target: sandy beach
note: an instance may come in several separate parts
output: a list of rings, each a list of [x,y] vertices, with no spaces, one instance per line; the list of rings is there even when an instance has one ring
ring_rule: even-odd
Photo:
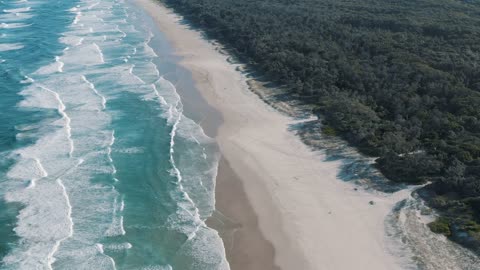
[[[407,190],[392,195],[374,194],[355,189],[352,184],[345,183],[337,179],[339,161],[326,162],[323,155],[308,148],[288,128],[295,120],[274,110],[249,90],[244,75],[235,70],[237,66],[228,62],[226,55],[222,54],[197,31],[180,22],[181,18],[165,7],[151,0],[137,0],[153,18],[174,47],[175,54],[181,57],[180,64],[192,73],[197,88],[207,103],[221,114],[223,121],[218,130],[216,137],[222,156],[217,182],[217,210],[231,221],[231,229],[220,233],[224,239],[227,255],[231,268],[235,270],[261,269],[306,270],[333,269],[337,270],[364,269],[374,270],[401,269],[398,261],[387,250],[387,240],[384,229],[384,220],[396,202],[409,195]]]

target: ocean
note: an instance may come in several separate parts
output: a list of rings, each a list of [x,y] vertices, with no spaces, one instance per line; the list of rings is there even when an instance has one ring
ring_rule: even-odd
[[[207,227],[204,222],[214,211],[215,178],[219,159],[219,152],[215,141],[206,135],[200,126],[184,114],[184,108],[173,80],[177,67],[169,45],[145,12],[128,0],[1,0],[0,5],[0,264],[1,269],[228,269],[223,244],[216,231]]]

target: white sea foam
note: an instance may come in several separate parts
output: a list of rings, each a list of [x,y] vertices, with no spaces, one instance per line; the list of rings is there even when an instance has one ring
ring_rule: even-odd
[[[122,31],[119,26],[120,25],[117,25],[115,30],[120,33],[121,33],[122,36],[120,37],[123,38],[127,37],[127,36],[126,32]]]
[[[105,63],[104,57],[102,51],[99,46],[95,43],[93,43],[94,46],[97,51],[100,58],[100,62],[103,63]]]
[[[25,76],[25,77],[24,79],[20,81],[20,83],[25,84],[33,83],[34,81],[31,77]]]
[[[164,96],[161,96],[155,84],[153,84],[151,85],[154,92],[154,95],[158,100],[163,107],[167,106],[168,105],[166,101],[163,97]]]
[[[35,72],[34,75],[45,75],[52,74],[58,72],[63,72],[63,68],[65,64],[64,62],[59,61],[58,55],[56,58],[55,56],[55,62],[52,63],[48,65],[42,67]]]
[[[10,13],[17,13],[30,11],[31,7],[26,7],[22,8],[8,9],[4,9],[3,12]]]
[[[209,161],[202,164],[212,164],[205,166],[199,163],[195,166],[192,166],[191,161],[180,165],[183,171],[181,180],[187,183],[182,188],[198,211],[199,216],[204,219],[211,215],[215,207],[215,197],[214,199],[215,181],[219,158],[218,154],[212,154],[217,151],[214,141],[206,135],[200,126],[190,119],[184,117],[177,127],[176,131],[182,138],[193,142],[197,145],[190,147],[191,151],[183,154],[185,160],[197,160],[199,156]],[[168,93],[162,92],[162,99],[159,98],[162,107],[166,107],[161,100],[163,99],[167,104],[171,104],[180,100],[175,87],[171,82],[162,77],[154,84],[161,89],[170,89]],[[181,106],[178,111],[174,106],[170,106],[165,115],[169,123],[173,123],[179,113],[181,114]],[[209,146],[208,155],[207,155],[205,147]]]
[[[17,50],[21,49],[25,46],[24,45],[17,43],[9,43],[11,44],[6,43],[2,43],[1,45],[0,43],[0,52],[6,51]]]
[[[145,149],[138,147],[129,147],[131,148],[127,148],[117,149],[116,151],[117,153],[130,154],[137,154],[144,153],[145,151]]]
[[[168,265],[153,265],[149,266],[141,268],[141,270],[171,270],[173,269],[172,266]]]
[[[0,17],[0,21],[6,22],[7,23],[11,23],[20,22],[33,17],[33,15],[29,13],[7,13],[5,14],[1,14]]]
[[[218,166],[219,158],[215,142],[210,138],[204,134],[203,129],[190,119],[184,118],[177,130],[177,134],[182,138],[183,142],[189,144],[188,151],[184,152],[177,165],[182,172],[185,191],[189,194],[195,204],[203,221],[212,214],[215,208],[215,200],[214,196],[216,175]],[[204,160],[199,160],[200,156]]]
[[[83,37],[73,36],[64,36],[60,38],[60,41],[65,44],[71,46],[77,46],[81,45],[84,38]]]
[[[20,179],[31,179],[32,183],[30,184],[35,185],[34,182],[49,175],[48,174],[41,163],[39,158],[34,157],[30,158],[20,159],[16,165],[8,172],[7,176],[11,178]]]
[[[137,78],[141,81],[142,84],[154,84],[160,77],[159,71],[154,63],[150,61],[143,61],[132,65],[130,72],[131,73]]]
[[[98,2],[95,3],[87,7],[89,8],[86,9],[90,9],[88,10],[92,9],[100,3]]]
[[[34,158],[35,161],[41,173],[41,177],[43,178],[48,176],[48,174],[41,163],[40,159],[36,158]]]
[[[78,23],[80,18],[82,15],[83,14],[79,11],[74,13],[76,13],[75,19],[74,17],[73,23],[74,25]],[[76,12],[76,9],[75,10]]]
[[[64,63],[61,60],[60,62],[60,58],[61,57],[57,56],[55,57],[55,61],[59,64],[57,65],[58,67],[57,71],[59,72],[63,72]]]
[[[114,164],[114,162],[112,158],[112,147],[115,142],[115,131],[112,131],[111,134],[111,139],[107,148],[107,153],[108,161],[110,162],[112,171],[113,179],[116,182],[120,181],[115,177],[117,170]],[[117,198],[115,198],[115,205],[117,201]],[[119,211],[123,211],[123,207],[122,209]],[[123,206],[123,202],[122,200],[122,204]],[[122,221],[123,223],[123,220]]]
[[[10,29],[21,28],[25,27],[30,26],[30,24],[20,23],[0,23],[0,29]]]
[[[57,179],[57,182],[59,186],[60,186],[62,190],[62,194],[65,200],[65,203],[67,207],[68,233],[66,236],[56,241],[56,242],[50,253],[48,254],[47,259],[48,264],[49,268],[53,270],[52,265],[55,261],[55,260],[54,256],[58,249],[61,243],[67,239],[68,238],[72,237],[73,233],[73,227],[74,225],[72,217],[71,218],[72,212],[72,207],[70,203],[70,201],[66,188],[62,182],[61,179]]]
[[[123,242],[125,243],[113,244],[105,245],[104,248],[105,249],[111,252],[118,252],[130,249],[133,247],[131,243],[127,242]]]
[[[60,115],[61,115],[65,122],[65,129],[69,143],[70,147],[69,152],[69,154],[70,158],[73,154],[74,148],[74,142],[73,142],[71,130],[72,130],[71,125],[71,119],[65,111],[66,109],[65,105],[62,100],[59,94],[56,92],[50,89],[43,86],[39,86],[44,90],[49,92],[54,95],[58,103],[58,111]]]
[[[120,212],[124,211],[125,204],[123,199],[122,198],[120,206],[119,211],[122,211]]]
[[[126,154],[141,154],[146,150],[141,147],[121,148],[113,149],[116,135],[111,126],[111,119],[121,113],[107,110],[107,101],[119,99],[125,92],[145,99],[145,103],[168,116],[168,123],[171,127],[170,140],[170,161],[173,169],[171,173],[177,178],[181,196],[178,202],[178,213],[173,213],[166,226],[187,235],[192,243],[203,243],[204,253],[211,252],[205,248],[209,240],[204,237],[203,205],[193,189],[198,186],[210,191],[208,184],[203,184],[201,179],[192,178],[181,159],[175,161],[175,142],[186,134],[196,140],[195,147],[201,148],[204,141],[196,130],[188,131],[194,122],[182,115],[182,106],[174,85],[162,77],[151,59],[157,55],[148,44],[153,35],[137,30],[133,24],[125,19],[128,15],[120,2],[80,0],[79,5],[70,10],[76,17],[60,41],[68,46],[51,64],[41,68],[34,73],[22,93],[24,99],[18,106],[33,109],[55,109],[61,117],[59,120],[47,122],[43,132],[23,131],[38,137],[34,144],[16,151],[19,160],[10,171],[7,177],[20,180],[14,192],[9,193],[8,200],[21,202],[26,206],[19,217],[16,230],[22,239],[22,244],[10,252],[5,261],[15,269],[33,269],[46,268],[67,269],[73,265],[81,269],[115,269],[115,262],[104,253],[126,250],[133,246],[121,237],[129,232],[124,229],[125,202],[122,195],[114,188],[117,170],[111,152]],[[171,266],[159,265],[151,269],[171,269]],[[118,18],[119,10],[124,13],[125,18]],[[222,247],[221,243],[212,242],[215,247]],[[116,236],[107,241],[105,237]],[[156,101],[160,106],[154,104],[150,100]],[[130,63],[123,64],[124,59]]]
[[[44,165],[40,162],[40,158],[28,159],[29,154],[36,154],[26,149],[19,153],[27,159],[20,159],[20,163],[32,160],[34,165],[38,168],[40,175],[32,178],[43,179],[40,182],[25,189],[7,193],[6,199],[9,201],[21,202],[26,206],[20,213],[18,217],[19,221],[15,230],[18,235],[22,238],[24,243],[18,247],[15,251],[4,258],[4,264],[14,266],[15,269],[37,269],[41,265],[45,268],[49,268],[54,261],[53,256],[61,242],[71,236],[73,231],[70,214],[71,214],[71,206],[69,202],[65,187],[60,181],[54,181],[47,179],[48,175]],[[13,176],[16,178],[24,176],[29,177],[24,173],[17,174]],[[15,174],[15,169],[8,173]],[[42,158],[48,163],[48,159]],[[19,164],[15,164],[18,170]],[[52,216],[51,213],[57,213]]]
[[[103,64],[104,62],[104,58],[102,52],[99,47],[95,43],[89,44],[84,44],[82,39],[82,44],[77,45],[66,52],[62,58],[65,65],[72,66],[89,66]]]
[[[133,72],[134,67],[135,69],[135,65],[131,65],[130,70],[129,68],[129,73],[137,80],[138,80],[139,83],[144,84],[146,83],[139,77],[135,74]]]
[[[174,153],[175,137],[178,126],[181,121],[182,117],[181,110],[176,108],[182,104],[178,101],[175,107],[171,107],[171,111],[175,112],[177,116],[172,128],[170,135],[170,162],[173,168],[172,173],[177,179],[180,190],[183,194],[184,198],[192,205],[193,211],[191,210],[185,209],[192,217],[197,225],[195,225],[195,229],[188,234],[188,239],[190,240],[194,238],[200,226],[204,226],[204,222],[200,218],[199,210],[196,205],[187,192],[185,192],[182,182],[182,176],[180,171],[177,167],[174,157]]]
[[[104,246],[102,244],[98,243],[96,245],[97,249],[98,247],[99,252],[103,254],[104,252]]]
[[[137,48],[137,53],[135,54],[145,57],[150,57],[155,58],[153,57],[158,57],[158,56],[153,49],[153,48],[150,47],[147,42],[146,42],[141,45],[141,46]]]
[[[55,98],[51,95],[46,93],[39,85],[35,84],[31,84],[26,88],[19,93],[24,96],[24,99],[19,103],[19,107],[30,108],[53,109],[57,108],[58,104]]]
[[[108,144],[99,140],[99,128],[103,127],[109,118],[97,112],[96,116],[92,117],[91,107],[102,109],[101,100],[88,88],[88,84],[78,75],[57,73],[46,78],[39,78],[38,82],[27,87],[22,93],[26,97],[19,105],[23,107],[56,109],[63,118],[58,121],[52,123],[63,128],[40,138],[33,146],[18,150],[22,158],[10,171],[8,177],[20,179],[42,179],[32,182],[29,189],[36,195],[41,195],[43,191],[42,187],[47,180],[43,180],[46,171],[51,172],[51,177],[61,177],[61,183],[65,188],[73,185],[73,193],[68,202],[72,208],[76,204],[78,212],[62,212],[73,221],[77,217],[76,226],[81,230],[74,235],[85,243],[96,241],[89,231],[85,231],[84,226],[103,226],[98,220],[98,216],[108,216],[108,207],[102,206],[111,198],[118,196],[115,190],[104,191],[102,187],[91,185],[89,180],[95,171],[102,171],[101,159],[105,152],[91,151]],[[16,265],[15,261],[19,259],[24,265],[17,268],[36,269],[40,263],[47,266],[53,263],[61,265],[72,261],[71,255],[67,254],[76,240],[64,233],[62,237],[55,238],[45,235],[45,239],[56,239],[55,243],[42,240],[37,244],[32,244],[28,235],[22,238],[27,242],[19,248],[13,251],[6,260],[7,265]],[[86,256],[93,257],[101,265],[114,265],[113,260],[105,255],[101,258],[90,252],[88,246],[82,247],[76,247],[72,250],[77,250],[76,256],[79,261],[91,261]],[[80,148],[74,150],[83,158],[67,158],[73,152],[69,145],[73,140],[73,130],[76,130]],[[35,157],[42,161],[43,169],[39,166],[35,169],[30,169],[23,160],[27,161]],[[47,254],[36,251],[40,245],[51,245],[51,249],[43,248],[52,252]],[[21,254],[28,254],[32,252],[37,253],[39,258],[33,257],[27,260]],[[75,110],[66,114],[66,104],[74,104]],[[28,220],[20,217],[17,228],[21,228]],[[45,208],[45,213],[36,211],[45,216],[51,215],[56,212]],[[62,205],[53,201],[53,196],[38,201],[50,201],[56,205]],[[32,207],[37,207],[36,201],[31,201],[25,204]],[[97,197],[98,202],[91,206],[92,200]],[[10,199],[19,201],[12,193]],[[71,131],[68,137],[65,133],[65,129]],[[67,220],[58,224],[70,224]],[[110,141],[106,135],[104,141]],[[112,267],[103,267],[99,269],[107,269]],[[52,228],[45,224],[44,228]],[[79,198],[78,190],[82,191]],[[110,174],[110,169],[104,171]],[[90,105],[84,106],[85,101]],[[97,130],[90,135],[92,130]],[[105,164],[105,169],[110,165]]]
[[[38,158],[33,158],[35,162],[35,170],[37,170],[40,172],[40,176],[37,178],[32,178],[31,181],[30,186],[29,184],[28,188],[34,188],[36,185],[36,181],[40,179],[44,178],[48,176],[48,174],[41,163],[40,159]]]
[[[101,98],[102,108],[104,111],[106,108],[106,100],[105,96],[101,95],[97,90],[94,85],[94,84],[87,80],[85,76],[83,74],[82,76],[82,80],[83,80],[87,83],[89,87],[95,94],[96,95]],[[114,139],[114,133],[112,133],[113,141]],[[112,143],[113,145],[113,142]]]
[[[119,196],[118,196],[114,198],[113,208],[112,221],[109,227],[105,233],[106,236],[118,236],[127,234],[123,226],[123,215],[122,217],[121,213],[123,210],[124,205],[123,204],[123,199],[119,204],[118,200]]]

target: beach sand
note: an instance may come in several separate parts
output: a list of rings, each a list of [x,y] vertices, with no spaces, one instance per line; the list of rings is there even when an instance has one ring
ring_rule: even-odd
[[[218,231],[223,238],[229,262],[233,270],[252,270],[279,269],[288,270],[333,269],[337,270],[366,269],[370,270],[401,269],[398,260],[387,251],[388,240],[385,235],[384,220],[396,202],[408,196],[408,189],[392,195],[355,190],[353,185],[337,179],[340,161],[327,162],[321,153],[313,151],[288,129],[295,120],[278,112],[266,104],[248,89],[245,76],[236,70],[236,65],[229,63],[226,55],[221,53],[197,31],[182,23],[181,18],[167,8],[151,0],[136,0],[152,17],[173,46],[176,55],[181,57],[179,64],[191,72],[197,89],[210,106],[220,113],[223,120],[216,133],[216,137],[222,156],[217,179],[216,204],[218,212],[208,223],[214,227],[228,219],[228,225]]]

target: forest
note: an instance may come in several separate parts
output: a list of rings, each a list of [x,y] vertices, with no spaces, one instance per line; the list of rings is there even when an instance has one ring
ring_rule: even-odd
[[[429,204],[442,214],[442,218],[431,224],[431,229],[475,246],[479,251],[480,235],[480,2],[476,0],[365,0],[361,1],[349,0],[163,0],[166,4],[185,17],[189,22],[226,46],[239,58],[271,81],[289,90],[292,97],[309,103],[322,118],[324,129],[328,129],[328,133],[338,135],[367,155],[377,157],[376,164],[382,173],[392,181],[413,184],[428,183],[425,190]],[[470,240],[465,242],[454,232],[467,232]]]

